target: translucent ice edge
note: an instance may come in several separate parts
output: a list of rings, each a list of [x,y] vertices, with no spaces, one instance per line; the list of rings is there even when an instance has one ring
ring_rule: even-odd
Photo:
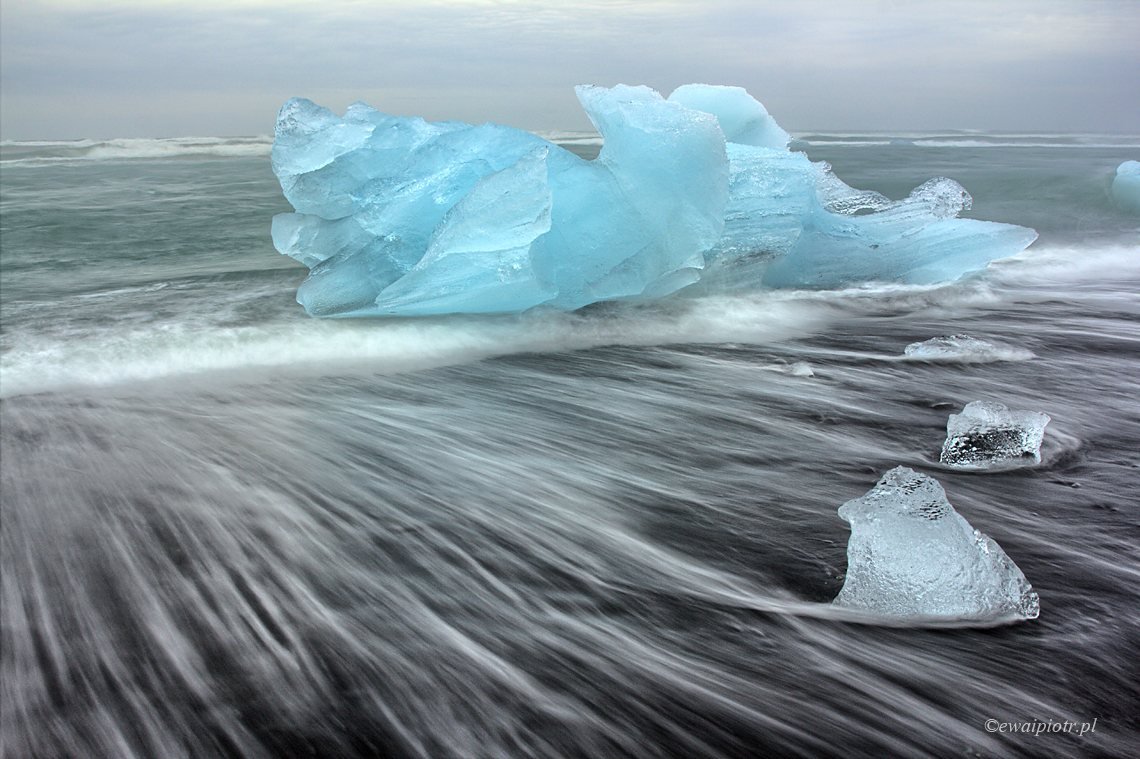
[[[848,547],[848,567],[844,585],[832,604],[889,618],[970,621],[996,623],[1036,618],[1039,614],[1039,599],[1021,571],[994,540],[974,528],[952,507],[938,481],[903,466],[889,470],[869,493],[845,503],[839,510],[840,516],[852,526]]]
[[[341,117],[304,99],[289,100],[278,114],[271,165],[296,212],[275,216],[271,231],[276,248],[311,268],[297,300],[315,316],[409,316],[451,313],[514,313],[541,306],[572,310],[601,300],[654,300],[683,290],[700,293],[771,287],[834,288],[870,281],[927,284],[952,280],[1024,249],[1037,237],[1032,229],[955,217],[973,201],[952,179],[931,179],[901,202],[846,186],[827,167],[787,148],[789,138],[762,106],[741,88],[685,84],[666,98],[646,87],[579,87],[576,95],[605,142],[593,162],[529,133],[496,124],[472,125],[387,115],[358,102]]]
[[[907,345],[904,350],[904,360],[944,363],[986,363],[1006,361],[1021,361],[1035,358],[1035,353],[1022,347],[1002,345],[964,334],[937,337]]]

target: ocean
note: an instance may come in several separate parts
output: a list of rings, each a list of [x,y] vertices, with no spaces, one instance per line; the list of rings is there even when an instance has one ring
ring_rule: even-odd
[[[1033,226],[1041,236],[1025,253],[951,285],[866,286],[840,291],[750,291],[506,316],[368,320],[312,320],[293,299],[306,270],[272,249],[269,218],[289,209],[269,168],[269,137],[0,143],[0,645],[0,736],[5,757],[346,757],[1137,756],[1140,738],[1140,220],[1113,207],[1107,187],[1117,164],[1140,157],[1140,136],[948,134],[799,134],[792,147],[829,163],[847,184],[900,198],[931,176],[951,176],[974,195],[973,217]],[[1006,626],[865,624],[829,604],[843,584],[849,528],[836,512],[898,464],[935,476],[960,514],[999,543],[1040,594],[1040,618]],[[959,472],[937,462],[949,414],[978,399],[1050,415],[1040,465],[987,472]],[[999,349],[943,362],[906,358],[907,344],[953,333],[987,339]],[[599,149],[590,135],[550,135],[586,157]]]

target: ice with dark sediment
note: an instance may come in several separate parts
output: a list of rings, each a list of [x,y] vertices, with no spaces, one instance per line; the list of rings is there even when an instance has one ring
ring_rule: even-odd
[[[943,464],[964,468],[983,468],[1020,463],[1041,463],[1040,451],[1046,426],[1051,420],[1047,414],[1031,411],[1011,410],[1003,404],[989,401],[976,401],[966,405],[960,414],[950,414],[947,424],[947,436],[941,451],[940,460]]]
[[[827,165],[788,150],[788,136],[757,101],[741,88],[686,84],[667,98],[648,88],[619,85],[612,88],[578,86],[578,99],[605,142],[593,162],[529,133],[496,124],[472,125],[387,115],[359,102],[339,116],[304,99],[290,99],[278,113],[271,165],[296,212],[275,216],[271,232],[276,248],[311,268],[297,295],[309,314],[321,316],[405,316],[450,313],[513,313],[542,305],[570,311],[598,301],[658,299],[684,289],[722,291],[763,287],[832,288],[872,281],[924,284],[951,280],[1021,251],[1037,237],[1033,229],[955,217],[972,202],[962,186],[946,178],[930,180],[901,202],[849,187],[833,175]]]
[[[848,547],[848,567],[843,587],[833,603],[837,605],[894,618],[932,618],[994,622],[1037,618],[1040,600],[1021,571],[994,540],[973,528],[950,504],[941,485],[932,478],[903,466],[888,471],[868,494],[842,504],[838,514],[852,526]]]
[[[976,363],[1025,360],[1035,358],[1033,352],[1021,347],[1000,345],[987,340],[964,334],[946,335],[907,345],[904,350],[904,358],[913,361]]]
[[[1140,213],[1140,161],[1130,160],[1122,163],[1116,169],[1111,186],[1111,192],[1113,200],[1120,209],[1135,213]]]

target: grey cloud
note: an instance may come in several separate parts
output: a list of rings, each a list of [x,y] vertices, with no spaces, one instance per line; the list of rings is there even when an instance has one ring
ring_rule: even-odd
[[[337,109],[362,98],[383,109],[438,118],[502,121],[530,128],[580,128],[586,126],[570,90],[574,83],[644,83],[666,91],[689,80],[746,85],[789,128],[876,129],[969,128],[1140,132],[1140,56],[1129,33],[1140,27],[1140,4],[1128,2],[863,2],[607,2],[597,0],[574,4],[327,3],[317,6],[175,4],[56,7],[27,2],[5,5],[0,37],[3,100],[0,128],[6,138],[252,133],[268,131],[276,105],[291,95],[305,95]]]

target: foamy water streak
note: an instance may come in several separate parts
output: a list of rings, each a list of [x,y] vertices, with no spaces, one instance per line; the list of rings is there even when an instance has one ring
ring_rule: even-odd
[[[1115,346],[1061,341],[1077,316],[1117,323],[1078,296],[1039,320],[1034,306],[942,291],[848,294],[843,319],[816,321],[816,335],[761,347],[705,316],[672,347],[622,345],[568,353],[560,348],[414,372],[262,377],[258,382],[187,384],[181,377],[116,392],[51,393],[4,400],[3,472],[4,732],[14,751],[32,754],[61,746],[126,757],[186,752],[273,756],[311,745],[342,755],[454,756],[472,745],[508,755],[740,756],[755,753],[835,752],[836,740],[929,754],[949,742],[1000,755],[1016,746],[982,728],[995,709],[1082,720],[1089,708],[1117,727],[1124,713],[1107,702],[1073,704],[1070,688],[1042,686],[1036,668],[1022,678],[1008,668],[1029,658],[1094,679],[1099,692],[1120,692],[1130,680],[1114,631],[1133,620],[1140,571],[1117,552],[1128,513],[1097,509],[1129,476],[1103,447],[1081,456],[1080,435],[1137,435],[1137,421],[1101,402],[1115,392],[1134,392],[1139,374],[1106,372],[1121,359]],[[1034,475],[938,473],[957,509],[1002,544],[1042,594],[1042,616],[1031,629],[923,631],[924,619],[890,623],[829,605],[841,582],[847,531],[834,509],[865,491],[888,465],[928,466],[937,456],[949,410],[974,397],[996,395],[1050,410],[1057,432],[1078,440]],[[962,322],[1042,341],[1038,360],[968,367],[867,360]],[[642,319],[660,339],[668,319],[625,313],[587,316],[596,334]],[[815,376],[765,371],[777,357],[800,357],[809,349]],[[1127,750],[1122,733],[1102,729],[1094,745],[1109,754]],[[739,341],[723,346],[694,339],[710,326]],[[910,303],[906,321],[867,307],[873,296],[892,313]],[[458,325],[442,320],[419,336],[435,340]],[[1070,735],[1053,744],[1075,756],[1081,747]]]
[[[216,303],[205,312],[172,320],[53,332],[20,333],[4,336],[0,397],[88,386],[104,387],[123,383],[212,374],[252,380],[269,372],[301,376],[341,373],[400,373],[518,353],[570,351],[608,345],[661,345],[691,342],[765,345],[818,332],[846,315],[898,308],[935,309],[1001,305],[1002,299],[992,288],[1140,277],[1140,251],[1127,245],[1112,245],[1088,249],[1053,247],[1032,248],[1023,255],[992,265],[989,271],[957,285],[923,286],[869,285],[842,291],[768,292],[719,297],[675,298],[653,306],[633,307],[615,304],[580,313],[536,311],[516,316],[459,316],[416,319],[360,320],[314,320],[291,309],[269,321],[235,326],[233,310],[241,306],[241,291],[228,304]],[[936,361],[963,364],[1029,360],[1035,355],[1027,346],[1000,342],[985,350],[935,358],[907,356],[900,351],[884,354],[858,354],[862,360],[890,362]],[[76,308],[89,299],[128,301],[137,294],[160,294],[170,283],[76,295]],[[1049,298],[1048,293],[1022,297]]]
[[[195,157],[4,165],[0,431],[0,733],[6,755],[19,756],[516,756],[678,757],[1023,755],[1136,756],[1135,669],[1140,577],[1134,542],[1140,442],[1140,311],[1136,221],[1111,205],[1102,181],[1127,155],[1105,149],[916,148],[895,144],[806,146],[853,184],[900,198],[936,170],[961,181],[994,219],[1037,227],[1043,238],[1024,255],[956,285],[704,298],[633,308],[611,304],[571,315],[328,323],[303,318],[293,296],[301,276],[271,250],[266,222],[283,205],[266,160]],[[1005,629],[923,629],[930,621],[859,618],[829,605],[843,584],[849,531],[835,510],[899,464],[936,476],[957,511],[1000,544],[1041,595],[1041,618]],[[978,399],[1050,414],[1040,465],[967,474],[937,463],[949,415]],[[906,361],[905,345],[951,334],[969,334],[1033,358],[979,362]],[[985,720],[1026,718],[1100,721],[1094,735],[988,733]],[[575,148],[586,158],[597,149],[585,136]]]
[[[541,312],[505,317],[447,317],[399,320],[316,320],[295,314],[275,322],[244,326],[220,326],[204,315],[192,321],[118,327],[65,336],[35,335],[12,337],[4,354],[0,390],[2,397],[73,387],[114,385],[118,383],[210,373],[235,373],[247,379],[279,371],[302,375],[345,372],[405,372],[513,353],[574,350],[605,345],[648,345],[684,342],[772,342],[813,331],[827,317],[827,304],[786,298],[757,296],[701,299],[638,309],[615,307],[608,313],[576,314]]]
[[[1084,245],[1042,245],[1033,247],[1016,256],[991,264],[989,275],[995,282],[1010,286],[1046,286],[1051,285],[1067,287],[1079,283],[1126,281],[1140,276],[1140,223],[1136,229],[1136,242],[1132,244]]]
[[[3,141],[0,145],[0,165],[13,167],[57,164],[67,162],[216,157],[254,157],[269,156],[273,138],[260,136],[227,138],[199,137],[157,138],[124,138],[105,140],[47,141]]]

